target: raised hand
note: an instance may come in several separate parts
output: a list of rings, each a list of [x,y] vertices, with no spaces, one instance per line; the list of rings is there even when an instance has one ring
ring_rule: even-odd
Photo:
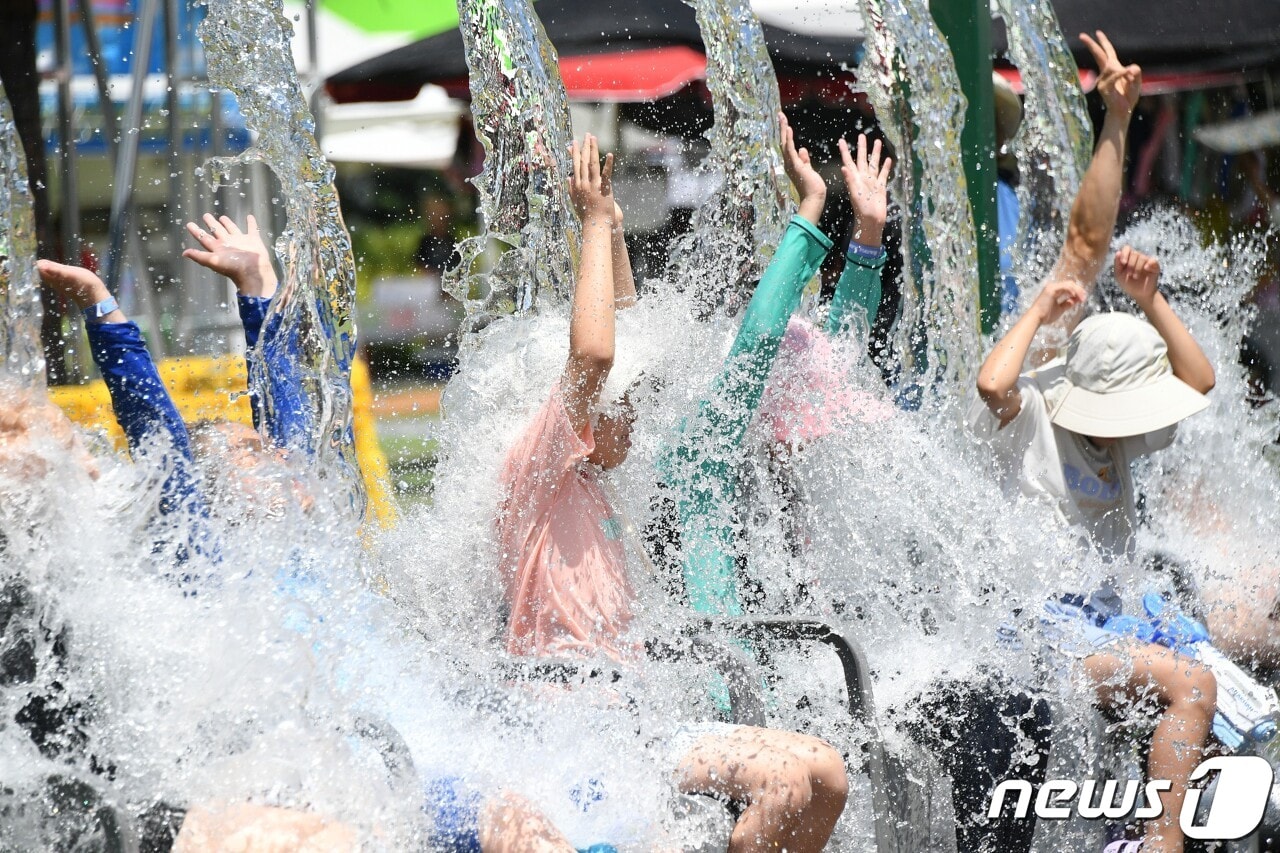
[[[845,139],[840,139],[838,144],[843,165],[842,170],[855,216],[853,239],[860,244],[868,246],[879,246],[882,242],[883,232],[887,215],[887,182],[893,163],[892,159],[885,157],[882,163],[882,143],[877,139],[868,154],[866,136],[860,133],[857,143],[857,155],[855,160]]]
[[[1123,65],[1119,59],[1115,49],[1105,34],[1098,29],[1095,39],[1084,33],[1080,34],[1080,39],[1090,50],[1098,67],[1099,77],[1097,88],[1105,103],[1109,114],[1114,111],[1126,117],[1130,116],[1141,95],[1142,70],[1137,64]]]
[[[1158,292],[1157,287],[1161,269],[1157,259],[1139,252],[1126,245],[1116,255],[1114,263],[1115,278],[1121,289],[1145,311],[1151,306]]]
[[[207,230],[192,222],[187,222],[187,230],[202,248],[184,250],[184,257],[232,280],[240,295],[268,298],[274,294],[277,286],[277,278],[270,261],[270,254],[262,239],[254,216],[248,215],[246,222],[246,229],[242,231],[236,223],[227,216],[215,217],[207,212],[203,218]]]
[[[596,137],[588,133],[581,144],[575,141],[570,148],[573,171],[570,177],[570,195],[576,211],[585,228],[589,223],[604,222],[613,228],[615,207],[611,181],[614,161],[613,154],[607,154],[602,167]]]
[[[1088,294],[1081,285],[1069,280],[1058,279],[1047,282],[1033,304],[1029,313],[1035,313],[1041,326],[1050,325],[1056,322],[1068,311],[1085,303]]]
[[[100,277],[91,271],[82,267],[66,265],[46,260],[38,260],[37,270],[45,287],[63,299],[72,303],[82,310],[89,308],[109,297],[110,293]],[[118,308],[100,319],[106,322],[125,322],[126,318]]]
[[[795,148],[794,134],[785,115],[779,111],[778,116],[784,164],[787,175],[800,197],[799,215],[816,225],[820,219],[825,203],[827,187],[824,180],[812,165],[809,153],[805,148]]]

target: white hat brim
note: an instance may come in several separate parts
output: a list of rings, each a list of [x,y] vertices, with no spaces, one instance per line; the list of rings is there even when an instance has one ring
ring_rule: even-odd
[[[1168,427],[1207,408],[1209,404],[1208,398],[1174,376],[1168,375],[1144,387],[1106,393],[1091,392],[1065,381],[1066,389],[1061,391],[1051,412],[1051,420],[1055,425],[1085,436],[1101,438],[1121,438],[1141,435]]]

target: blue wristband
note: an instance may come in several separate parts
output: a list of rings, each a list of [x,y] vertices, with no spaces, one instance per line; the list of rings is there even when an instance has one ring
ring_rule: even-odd
[[[877,260],[886,253],[882,246],[868,246],[854,241],[850,241],[847,255],[850,259],[859,258],[867,260]]]
[[[103,317],[119,309],[119,304],[113,295],[108,297],[87,308],[83,309],[83,314],[87,323],[101,323]]]

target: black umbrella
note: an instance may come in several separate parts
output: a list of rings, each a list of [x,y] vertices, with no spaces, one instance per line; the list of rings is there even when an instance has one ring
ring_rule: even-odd
[[[1104,29],[1123,61],[1141,64],[1146,71],[1205,72],[1245,72],[1280,66],[1280,0],[1129,0],[1119,3],[1114,0],[1052,0],[1065,37],[1082,67],[1093,67],[1088,51],[1078,38],[1078,33]],[[1002,53],[1005,47],[1003,27],[995,36],[996,53]]]
[[[678,0],[541,0],[534,6],[548,36],[564,60],[571,57],[630,52],[666,47],[687,47],[702,51],[703,45],[693,8]],[[468,72],[461,33],[455,29],[417,41],[344,70],[327,79],[328,90],[337,101],[402,99],[412,97],[426,82],[445,86],[455,94],[462,94]],[[762,30],[778,75],[836,75],[842,64],[852,65],[860,55],[861,39],[817,37],[798,34],[766,24]]]

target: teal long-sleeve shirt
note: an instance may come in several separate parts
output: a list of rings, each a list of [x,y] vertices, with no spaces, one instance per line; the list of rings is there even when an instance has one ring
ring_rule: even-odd
[[[682,567],[688,603],[696,612],[735,616],[742,612],[735,576],[735,512],[740,500],[736,453],[759,404],[791,315],[800,303],[803,291],[826,257],[832,242],[805,219],[794,216],[783,240],[750,301],[740,329],[708,398],[700,403],[697,416],[682,423],[675,445],[664,456],[663,467],[668,485],[674,488],[683,557]],[[827,326],[828,334],[843,334],[859,305],[871,317],[879,304],[884,253],[870,259],[851,253],[834,295]]]
[[[861,308],[865,314],[869,326],[874,320],[882,297],[881,271],[888,257],[881,247],[876,255],[869,257],[853,249],[849,252],[844,270],[838,284],[830,307],[826,329],[829,336],[834,337],[845,334],[853,321],[855,308]]]
[[[758,406],[790,317],[799,304],[805,286],[819,268],[832,244],[813,224],[798,216],[793,217],[782,241],[751,298],[740,329],[709,396],[700,403],[697,415],[682,422],[675,441],[661,459],[665,481],[674,491],[682,551],[686,593],[690,606],[701,613],[735,615],[742,613],[735,582],[733,554],[734,510],[737,504],[736,452]]]

